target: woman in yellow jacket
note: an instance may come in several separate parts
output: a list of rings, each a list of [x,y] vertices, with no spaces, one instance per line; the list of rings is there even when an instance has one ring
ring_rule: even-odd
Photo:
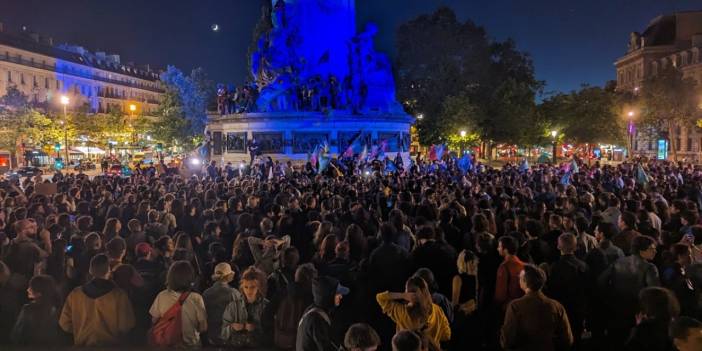
[[[451,331],[448,321],[440,307],[434,304],[426,282],[422,278],[416,276],[409,278],[406,284],[406,288],[404,293],[385,292],[377,294],[376,299],[383,312],[395,322],[398,331],[409,330],[422,334],[426,340],[430,342],[433,349],[440,349],[440,342],[449,340],[451,336]]]

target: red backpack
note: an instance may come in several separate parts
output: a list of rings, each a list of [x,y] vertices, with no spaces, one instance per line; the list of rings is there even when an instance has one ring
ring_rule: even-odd
[[[148,342],[150,346],[159,347],[168,347],[181,345],[183,341],[182,332],[182,314],[181,312],[183,303],[188,297],[190,293],[186,292],[181,294],[177,302],[173,304],[148,332]]]

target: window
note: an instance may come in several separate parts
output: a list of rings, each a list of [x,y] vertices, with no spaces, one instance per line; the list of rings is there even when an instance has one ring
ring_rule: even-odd
[[[692,138],[687,138],[687,151],[692,151]]]
[[[7,73],[7,80],[8,82],[12,82],[12,73],[13,72],[9,71]]]
[[[681,140],[678,136],[678,138],[676,138],[676,151],[680,151],[681,149]]]
[[[22,73],[20,73],[20,83],[21,85],[25,85],[25,83],[24,74]]]
[[[49,89],[50,88],[49,79],[50,78],[45,78],[45,89]]]
[[[635,140],[634,145],[634,150],[638,150],[639,148],[638,144],[638,140]]]
[[[55,81],[56,85],[55,83],[56,87],[56,90],[60,90],[61,89],[60,85],[60,81],[58,80]]]
[[[37,78],[36,76],[32,76],[33,83],[33,87],[36,88],[38,88],[38,83]]]
[[[648,141],[648,149],[649,151],[653,150],[652,146],[652,142],[650,141]]]

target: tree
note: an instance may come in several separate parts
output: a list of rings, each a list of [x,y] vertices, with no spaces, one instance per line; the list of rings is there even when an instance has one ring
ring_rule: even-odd
[[[157,113],[158,118],[153,125],[154,135],[157,139],[169,144],[178,141],[185,147],[194,146],[197,140],[202,138],[207,121],[207,113],[208,99],[214,99],[213,83],[207,77],[202,69],[194,69],[188,77],[172,65],[160,76],[165,88],[165,95]]]
[[[610,84],[605,88],[583,85],[580,90],[567,93],[559,93],[545,100],[538,108],[547,123],[549,129],[555,129],[568,140],[574,143],[585,144],[608,143],[615,144],[623,141],[626,127],[622,115],[622,96],[615,91],[614,86]]]
[[[682,72],[674,67],[668,67],[645,81],[641,88],[640,95],[642,121],[644,125],[658,131],[666,132],[670,141],[670,147],[674,161],[677,161],[677,150],[679,146],[677,140],[673,136],[676,127],[690,127],[695,125],[699,113],[695,80],[691,78],[684,78]]]
[[[58,142],[63,143],[64,137],[64,129],[57,118],[51,118],[32,107],[28,100],[27,96],[13,86],[9,86],[6,96],[0,97],[0,148],[8,150],[16,157],[17,151],[17,147],[22,144],[38,147]],[[74,134],[74,129],[68,124],[65,131],[72,138]]]
[[[427,144],[440,142],[463,128],[471,128],[470,133],[477,133],[483,141],[530,144],[536,142],[535,131],[539,126],[535,105],[535,97],[544,84],[535,79],[533,64],[529,55],[517,50],[513,40],[498,42],[489,39],[484,29],[470,21],[461,23],[451,9],[443,7],[430,15],[423,15],[402,25],[397,32],[398,51],[396,63],[399,96],[408,112],[416,115],[421,114],[425,117],[417,124],[421,143]]]

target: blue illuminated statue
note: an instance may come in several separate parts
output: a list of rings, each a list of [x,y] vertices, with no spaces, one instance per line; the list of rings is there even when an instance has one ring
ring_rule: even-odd
[[[386,55],[374,52],[373,39],[377,32],[377,27],[369,23],[361,34],[356,32],[354,0],[272,0],[270,18],[272,29],[257,41],[257,50],[251,55],[251,71],[258,93],[255,105],[258,112],[330,111],[335,110],[358,114],[376,114],[403,113],[401,105],[396,101],[394,81],[390,62]]]

